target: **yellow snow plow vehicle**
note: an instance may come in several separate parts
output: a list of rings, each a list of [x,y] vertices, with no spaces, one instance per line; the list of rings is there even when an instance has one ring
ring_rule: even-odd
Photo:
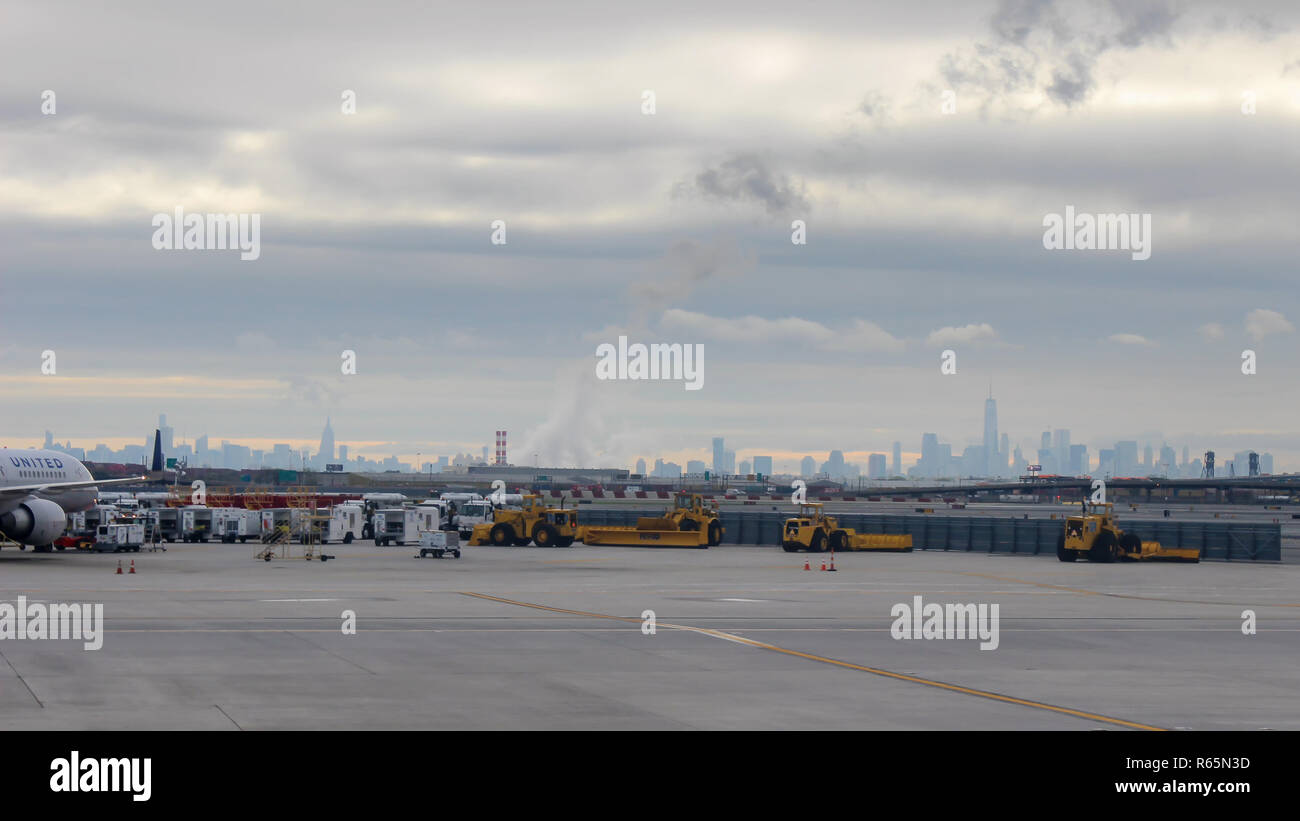
[[[1093,562],[1111,562],[1119,559],[1199,562],[1200,548],[1179,548],[1165,547],[1155,541],[1143,541],[1134,533],[1121,530],[1115,518],[1112,503],[1091,503],[1083,501],[1081,514],[1067,517],[1063,531],[1058,537],[1057,550],[1058,559],[1063,562],[1075,562],[1081,555]]]
[[[589,525],[580,529],[579,538],[586,545],[708,548],[720,544],[725,533],[716,505],[703,499],[699,494],[677,493],[674,500],[674,506],[661,517],[639,517],[635,527],[606,526]]]
[[[497,508],[492,513],[493,521],[474,525],[469,541],[469,545],[522,546],[532,543],[539,547],[570,547],[577,537],[577,511],[546,507],[538,501],[539,497],[533,494],[523,496],[524,506],[519,509]]]
[[[823,503],[801,503],[798,516],[787,519],[782,529],[782,546],[786,553],[805,549],[809,552],[860,550],[873,550],[910,552],[913,547],[911,534],[858,534],[852,529],[839,527],[837,519],[825,514]]]

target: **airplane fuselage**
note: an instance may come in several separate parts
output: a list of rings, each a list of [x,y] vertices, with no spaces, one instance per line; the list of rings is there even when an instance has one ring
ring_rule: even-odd
[[[0,449],[0,494],[7,488],[48,483],[83,482],[94,480],[91,473],[79,460],[65,453],[43,450]],[[67,512],[75,512],[91,508],[97,500],[98,487],[63,488],[51,487],[29,493],[31,497],[53,501]],[[22,500],[0,499],[0,514],[14,507]]]

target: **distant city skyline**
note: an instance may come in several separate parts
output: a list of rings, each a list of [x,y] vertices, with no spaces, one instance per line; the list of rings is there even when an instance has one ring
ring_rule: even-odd
[[[726,435],[710,437],[709,447],[643,455],[630,464],[554,465],[626,468],[634,474],[662,478],[711,475],[754,474],[826,479],[845,482],[901,476],[908,478],[1019,478],[1035,464],[1042,474],[1112,476],[1167,475],[1175,479],[1201,476],[1203,450],[1215,450],[1217,476],[1248,475],[1250,449],[1181,448],[1182,456],[1166,440],[1146,437],[1119,440],[1096,449],[1084,443],[1072,443],[1070,429],[1052,428],[1040,432],[1029,459],[1019,443],[1008,454],[1012,439],[1005,430],[999,434],[997,401],[990,390],[984,401],[982,444],[966,446],[960,455],[936,432],[921,432],[916,451],[904,450],[902,441],[895,440],[889,449],[830,449],[810,453],[790,450],[728,447]],[[488,464],[489,446],[451,448],[441,454],[436,446],[413,453],[374,454],[384,443],[336,442],[331,415],[327,415],[319,439],[221,441],[213,448],[206,433],[191,444],[177,440],[165,413],[157,415],[164,455],[196,467],[243,469],[264,468],[326,470],[327,465],[340,463],[347,472],[438,472],[455,467]],[[140,440],[117,440],[119,448],[102,441],[87,449],[68,440],[60,443],[51,431],[46,431],[42,445],[94,462],[144,463],[153,451],[153,432]],[[1266,475],[1281,472],[1270,453],[1258,449],[1258,470]],[[534,460],[508,456],[511,464],[531,465]],[[1034,443],[1032,435],[1017,441]]]

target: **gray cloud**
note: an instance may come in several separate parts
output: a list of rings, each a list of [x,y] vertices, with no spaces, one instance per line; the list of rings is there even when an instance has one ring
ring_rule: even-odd
[[[794,212],[805,213],[810,207],[801,187],[783,175],[772,171],[765,160],[756,153],[736,153],[715,167],[707,168],[695,176],[693,187],[688,189],[706,197],[724,201],[755,202],[762,204],[769,215],[780,216]]]
[[[1169,42],[1169,35],[1182,14],[1165,0],[1108,0],[1101,2],[1063,4],[1053,0],[1003,0],[989,21],[993,41],[976,43],[974,47],[945,55],[938,68],[941,76],[951,88],[977,95],[984,111],[1006,95],[1040,88],[1053,102],[1070,108],[1085,101],[1096,88],[1096,64],[1103,55],[1118,48],[1131,50],[1156,41]]]

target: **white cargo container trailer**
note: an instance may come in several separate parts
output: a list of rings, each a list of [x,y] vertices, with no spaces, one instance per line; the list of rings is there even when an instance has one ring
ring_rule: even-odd
[[[163,507],[158,507],[146,510],[143,514],[147,525],[146,537],[150,537],[153,531],[157,530],[160,542],[175,542],[180,540],[179,528],[180,524],[180,512],[177,508]]]
[[[180,522],[180,541],[192,543],[208,542],[213,532],[213,510],[205,506],[187,506],[181,509]]]
[[[261,518],[258,511],[241,508],[213,508],[213,532],[223,543],[246,542],[250,539],[259,539],[261,532]]]
[[[291,536],[296,535],[300,526],[302,509],[296,508],[267,508],[260,510],[260,517],[261,521],[260,534],[263,541],[270,541],[282,527]]]

